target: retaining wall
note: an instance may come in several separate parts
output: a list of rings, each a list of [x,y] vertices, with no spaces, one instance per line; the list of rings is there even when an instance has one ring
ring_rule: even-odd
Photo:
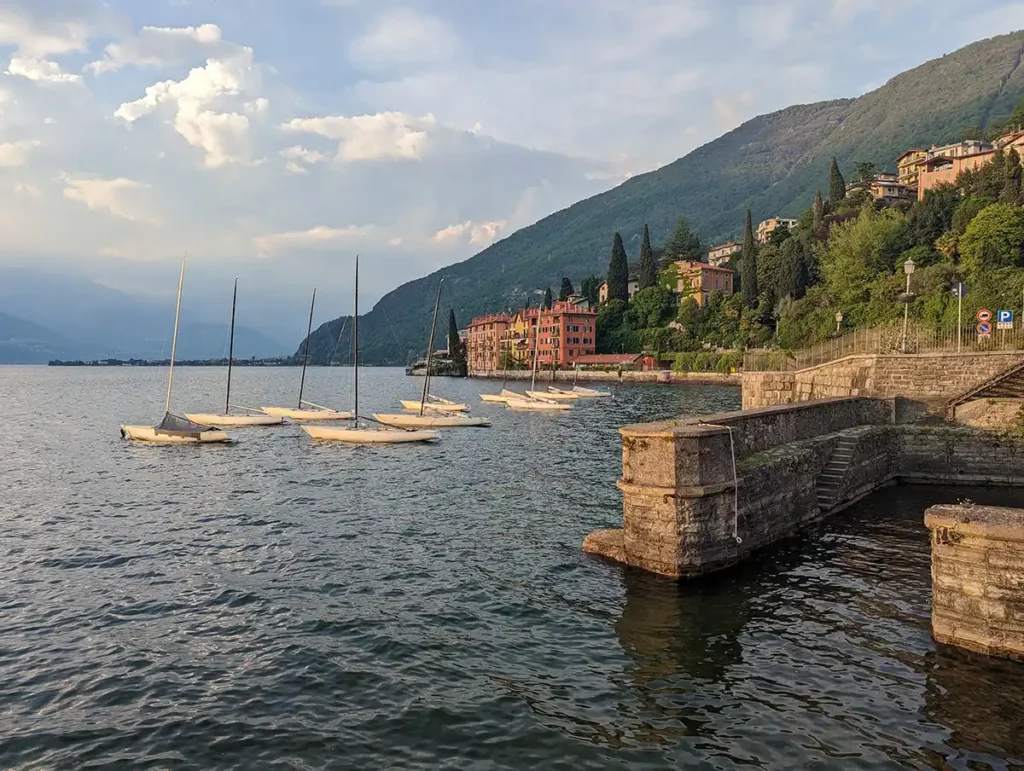
[[[1024,660],[1024,510],[970,505],[932,506],[925,515],[925,523],[931,532],[932,554],[932,631],[936,641],[992,655]]]
[[[679,372],[667,370],[653,371],[579,371],[578,382],[671,384],[678,385],[707,385],[740,386],[742,381],[740,373],[698,372]],[[477,379],[519,381],[531,381],[532,372],[517,370],[509,371],[505,376],[500,372],[470,372],[469,377]],[[552,380],[552,371],[537,371],[537,384],[556,382],[572,382],[577,378],[573,371],[556,371]]]
[[[743,410],[829,398],[858,396],[878,398],[900,397],[920,405],[918,412],[928,409],[935,411],[949,401],[1024,360],[1024,351],[962,354],[946,353],[903,355],[854,355],[813,367],[792,372],[744,372],[742,378]]]

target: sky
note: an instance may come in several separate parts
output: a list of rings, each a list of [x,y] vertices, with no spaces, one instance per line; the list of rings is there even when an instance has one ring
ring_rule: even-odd
[[[322,321],[351,310],[351,257],[360,252],[363,308],[396,286],[471,256],[494,241],[563,207],[669,162],[759,114],[797,103],[860,95],[907,69],[978,39],[1024,27],[1024,3],[946,0],[108,0],[1,0],[0,16],[0,263],[79,275],[140,296],[172,294],[182,253],[190,254],[189,291],[212,305],[225,302],[234,276],[265,327],[302,335],[309,291],[318,285]]]

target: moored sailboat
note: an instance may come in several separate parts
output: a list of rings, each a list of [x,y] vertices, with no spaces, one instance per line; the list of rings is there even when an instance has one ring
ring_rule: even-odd
[[[180,272],[176,304],[174,328],[169,366],[168,384],[165,401],[165,414],[163,420],[157,426],[121,425],[120,430],[122,438],[133,441],[161,444],[204,443],[223,443],[233,441],[229,435],[218,428],[197,423],[185,417],[171,413],[171,400],[182,291],[186,258],[183,258]]]
[[[250,408],[235,408],[247,411],[250,414],[231,414],[232,406],[230,401],[233,360],[233,351],[237,298],[238,278],[234,283],[230,329],[230,337],[227,368],[227,380],[224,413],[186,413],[186,417],[195,423],[204,425],[226,427],[240,427],[278,425],[283,424],[284,418],[272,416]]]
[[[536,331],[534,337],[534,356],[530,389],[526,391],[525,395],[503,390],[502,395],[510,394],[505,403],[507,408],[514,411],[562,411],[572,409],[571,403],[548,398],[548,394],[536,391],[536,379],[539,348]]]
[[[355,265],[353,348],[353,358],[354,380],[353,391],[354,409],[352,413],[354,420],[353,427],[334,427],[314,425],[303,425],[302,429],[314,440],[337,441],[353,444],[389,444],[437,441],[440,437],[437,432],[428,430],[402,430],[390,428],[368,427],[360,427],[358,414],[358,375],[359,367],[358,348],[359,344],[358,329],[358,254]]]
[[[260,411],[270,416],[289,419],[294,422],[351,420],[355,413],[335,410],[303,399],[305,379],[309,355],[309,348],[311,340],[311,332],[316,293],[315,287],[312,296],[307,333],[305,342],[299,396],[296,408],[292,408],[277,406],[261,406]]]
[[[404,428],[428,427],[433,428],[476,427],[487,427],[492,424],[485,418],[456,414],[468,410],[467,406],[438,397],[430,396],[429,391],[432,354],[443,279],[442,278],[438,291],[428,343],[427,365],[422,395],[420,402],[410,402],[402,400],[403,407],[409,410],[415,410],[418,414],[374,414],[374,419],[383,424]]]

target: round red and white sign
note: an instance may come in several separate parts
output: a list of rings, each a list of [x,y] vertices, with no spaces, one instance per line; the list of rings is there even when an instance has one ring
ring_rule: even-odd
[[[977,313],[977,321],[984,323],[992,321],[993,316],[992,312],[987,309],[980,309]]]

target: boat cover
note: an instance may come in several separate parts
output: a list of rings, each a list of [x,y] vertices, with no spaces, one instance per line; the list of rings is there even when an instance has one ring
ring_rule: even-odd
[[[220,430],[214,427],[204,426],[196,423],[185,417],[172,414],[168,412],[160,423],[153,428],[157,434],[197,437],[203,432]]]

